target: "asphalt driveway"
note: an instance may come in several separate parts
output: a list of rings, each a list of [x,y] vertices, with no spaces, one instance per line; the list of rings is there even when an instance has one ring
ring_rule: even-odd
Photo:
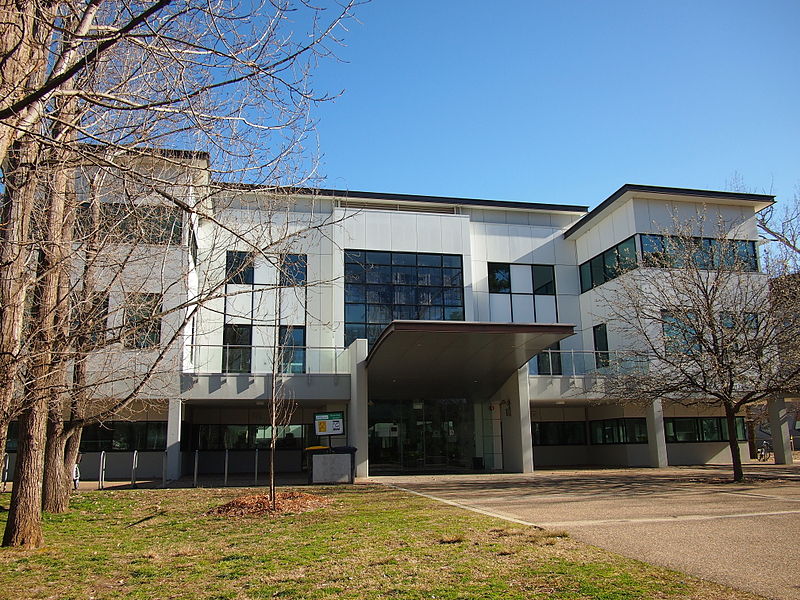
[[[466,508],[527,524],[565,530],[577,539],[618,553],[773,598],[800,600],[800,466],[751,465],[745,468],[751,481],[744,484],[730,484],[729,467],[577,470],[540,471],[529,475],[460,475],[397,477],[370,478]]]

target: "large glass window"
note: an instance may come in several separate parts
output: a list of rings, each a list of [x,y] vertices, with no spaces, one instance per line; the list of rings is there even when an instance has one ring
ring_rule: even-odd
[[[272,426],[265,424],[196,424],[191,427],[191,433],[184,442],[184,449],[218,451],[227,450],[242,450],[265,449],[270,447],[273,435]],[[279,425],[275,429],[276,445],[277,449],[299,449],[307,446],[311,440],[310,426],[304,424]]]
[[[647,434],[646,419],[642,418],[621,418],[617,419],[610,419],[590,421],[590,438],[592,444],[622,444],[647,443]]]
[[[227,251],[226,256],[226,282],[233,284],[254,284],[254,276],[253,257],[249,252],[239,251]]]
[[[461,256],[422,253],[345,250],[345,345],[358,338],[367,338],[372,345],[391,320],[464,320],[463,269]]]
[[[132,293],[127,295],[124,314],[125,328],[123,336],[123,343],[126,348],[133,349],[146,349],[160,346],[161,326],[161,298],[159,294],[147,293]]]
[[[670,443],[691,442],[722,442],[728,440],[727,423],[725,417],[677,417],[664,419],[666,441]],[[744,417],[735,417],[736,435],[738,441],[747,441]]]
[[[157,451],[166,449],[166,434],[167,422],[143,421],[132,422],[124,421],[115,421],[98,424],[88,425],[83,428],[80,447],[80,452],[119,451]]]
[[[252,334],[252,326],[241,324],[226,324],[224,327],[223,336],[222,373],[251,373]]]
[[[632,236],[580,265],[579,269],[581,289],[582,293],[613,279],[627,271],[637,266],[637,259],[635,237]]]
[[[533,422],[533,445],[537,446],[558,445],[586,445],[586,423],[583,421],[565,421],[563,422]]]
[[[140,243],[158,245],[181,245],[183,216],[181,208],[159,205],[133,205],[126,203],[100,202],[99,217],[96,226],[102,235],[112,242],[122,244],[133,244]],[[91,203],[84,203],[79,208],[77,218],[77,226],[83,233],[94,229]]]
[[[651,234],[639,234],[644,266],[667,268],[683,268],[688,257],[698,269],[712,269],[722,267],[754,272],[758,270],[758,265],[755,242],[748,240],[722,240],[714,238],[685,237],[673,237]]]

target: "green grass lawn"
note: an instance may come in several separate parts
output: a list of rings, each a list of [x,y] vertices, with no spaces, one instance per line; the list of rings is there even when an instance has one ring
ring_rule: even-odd
[[[46,517],[46,547],[33,551],[0,549],[0,597],[11,599],[97,599],[101,598],[162,599],[338,598],[501,599],[534,598],[623,600],[641,598],[745,599],[753,596],[628,559],[575,542],[559,532],[544,532],[471,513],[417,496],[378,486],[346,486],[326,488],[303,488],[335,499],[329,507],[297,515],[229,518],[203,515],[206,511],[240,495],[265,491],[240,489],[129,490],[76,493],[70,513]],[[0,504],[7,508],[10,494],[1,495]]]

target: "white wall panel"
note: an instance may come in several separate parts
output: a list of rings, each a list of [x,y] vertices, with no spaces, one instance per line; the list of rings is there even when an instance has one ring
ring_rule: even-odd
[[[556,296],[550,296],[538,295],[534,297],[535,299],[536,322],[547,323],[555,323],[558,321],[556,311]]]
[[[474,260],[486,261],[486,238],[485,225],[482,223],[470,223],[469,226],[470,237],[469,241],[471,250],[471,255]]]
[[[532,293],[533,289],[532,282],[532,268],[529,264],[521,265],[512,264],[510,267],[511,271],[511,289],[512,293]]]
[[[489,302],[490,294],[487,292],[473,292],[473,298],[475,307],[474,320],[481,322],[486,322],[491,321]]]
[[[442,235],[441,220],[439,216],[429,215],[419,215],[417,218],[417,252],[429,252],[438,253],[442,252]]]
[[[442,253],[463,253],[465,244],[462,238],[465,218],[455,216],[451,217],[442,216],[438,219],[441,225]]]
[[[306,323],[305,308],[305,290],[302,288],[293,288],[282,291],[281,308],[281,325],[297,325],[301,326]]]
[[[532,234],[532,227],[525,225],[509,225],[508,230],[509,262],[532,263],[533,250],[535,243]]]
[[[391,246],[391,234],[390,217],[389,213],[381,211],[366,211],[366,218],[367,222],[366,231],[366,244],[365,248],[373,250],[389,250]]]
[[[504,224],[488,223],[485,226],[486,259],[490,262],[510,262],[510,255],[508,237],[508,226]]]
[[[391,231],[391,249],[395,251],[416,251],[417,229],[417,218],[415,214],[409,213],[396,212],[389,215]]]
[[[252,314],[252,287],[248,285],[228,285],[226,292],[227,293],[225,310],[226,314],[229,318],[243,317],[249,320]]]
[[[534,312],[533,295],[516,294],[512,294],[512,301],[513,321],[516,323],[531,323],[535,322]]]
[[[511,296],[507,294],[489,294],[490,321],[495,322],[512,322],[511,305]]]
[[[573,261],[572,265],[567,265],[559,263],[555,268],[556,286],[556,291],[558,295],[569,294],[576,295],[580,293],[579,274],[579,270]]]

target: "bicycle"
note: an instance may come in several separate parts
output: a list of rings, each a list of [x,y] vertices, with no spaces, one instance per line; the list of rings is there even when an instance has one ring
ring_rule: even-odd
[[[758,461],[762,462],[766,462],[771,459],[772,453],[772,449],[771,445],[768,441],[764,441],[758,448],[756,453],[756,457]]]

